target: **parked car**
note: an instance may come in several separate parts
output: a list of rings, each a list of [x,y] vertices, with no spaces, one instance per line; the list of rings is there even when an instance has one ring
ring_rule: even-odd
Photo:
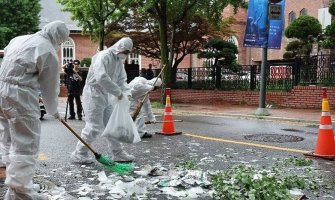
[[[221,78],[224,80],[237,80],[239,79],[239,75],[235,72],[232,71],[228,69],[223,69],[221,73]]]
[[[188,79],[188,74],[183,72],[177,72],[176,75],[176,81],[187,81]]]

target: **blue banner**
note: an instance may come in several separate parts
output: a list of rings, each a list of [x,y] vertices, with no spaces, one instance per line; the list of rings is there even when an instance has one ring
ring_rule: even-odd
[[[285,0],[282,0],[282,1],[274,5],[279,5],[281,6],[281,10],[280,19],[270,19],[269,22],[269,31],[268,48],[271,49],[279,49],[281,48],[282,34],[285,24],[284,23],[285,19],[284,21]],[[271,13],[271,10],[270,11]]]
[[[280,49],[281,45],[282,33],[284,26],[284,10],[285,0],[282,0],[278,3],[274,5],[281,5],[281,13],[279,19],[272,19],[268,21],[268,8],[269,4],[268,0],[249,0],[248,6],[248,10],[247,21],[244,39],[244,47],[266,48],[275,49]],[[267,29],[267,25],[269,25],[269,29]]]

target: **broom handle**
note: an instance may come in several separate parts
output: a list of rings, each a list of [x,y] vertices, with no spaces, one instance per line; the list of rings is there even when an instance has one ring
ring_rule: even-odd
[[[135,121],[140,111],[142,106],[143,106],[143,102],[139,102],[139,103],[136,108],[134,112],[132,113],[132,117],[133,121]]]
[[[132,117],[133,121],[135,121],[143,105],[145,100],[149,94],[150,91],[148,91],[145,95],[141,102],[139,104],[136,108],[136,110],[132,113]],[[166,65],[164,65],[160,72],[156,77],[156,78],[155,82],[153,84],[154,86],[155,84],[156,83],[158,79],[157,78],[160,77],[161,74]]]
[[[94,155],[98,155],[98,153],[85,141],[79,136],[79,134],[74,131],[67,123],[68,122],[66,122],[62,119],[59,120],[64,124],[62,125],[65,125],[73,134],[74,135],[90,150]]]

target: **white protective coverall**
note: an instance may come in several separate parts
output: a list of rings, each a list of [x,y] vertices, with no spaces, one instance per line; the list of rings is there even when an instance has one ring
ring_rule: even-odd
[[[130,113],[132,114],[136,109],[139,104],[143,99],[145,97],[146,93],[154,89],[155,86],[160,87],[162,83],[160,78],[156,81],[155,82],[156,78],[149,80],[143,77],[135,77],[129,84],[129,85],[131,89],[131,93],[132,95],[130,99],[131,103],[130,108]],[[149,121],[156,121],[156,119],[152,111],[151,102],[150,104],[149,94],[145,99],[143,103],[142,107],[137,117],[136,116],[135,124],[137,129],[140,136],[140,137],[144,136],[145,133],[147,133],[145,122],[146,117],[147,117]]]
[[[122,95],[125,98],[130,95],[130,89],[126,81],[127,77],[123,63],[125,58],[125,54],[119,54],[122,52],[132,50],[133,44],[131,39],[127,37],[120,39],[120,40],[108,49],[98,52],[92,59],[92,63],[90,67],[83,91],[83,107],[85,114],[85,126],[81,133],[81,136],[86,142],[91,143],[96,140],[97,136],[103,132],[107,124],[113,109],[111,98],[115,97],[116,98]],[[76,160],[81,163],[90,162],[87,148],[79,141],[74,152],[72,153],[72,157],[76,162]],[[116,140],[112,139],[108,139],[107,143],[113,154],[116,152],[123,152],[123,146]]]
[[[41,128],[39,117],[40,117],[40,112],[38,100],[40,90],[44,100],[44,104],[47,111],[50,115],[59,116],[57,108],[58,106],[59,82],[59,68],[57,50],[61,43],[66,41],[69,35],[69,31],[64,23],[60,21],[55,21],[48,24],[40,31],[34,34],[16,37],[10,41],[9,45],[5,48],[3,61],[0,70],[0,147],[3,153],[2,159],[6,166],[6,178],[5,183],[9,188],[5,196],[5,200],[34,200],[42,198],[33,190],[33,184],[32,180],[38,152],[39,148]]]

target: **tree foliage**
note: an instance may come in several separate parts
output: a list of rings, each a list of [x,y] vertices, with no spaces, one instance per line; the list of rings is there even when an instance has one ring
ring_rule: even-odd
[[[144,7],[147,12],[157,21],[159,25],[160,35],[160,39],[161,61],[163,66],[166,66],[165,69],[163,78],[165,83],[171,83],[171,80],[174,80],[174,77],[170,78],[171,76],[171,71],[173,71],[172,75],[175,75],[176,68],[172,68],[173,60],[174,62],[175,51],[178,47],[174,46],[176,40],[176,36],[179,29],[178,28],[182,23],[186,21],[192,24],[195,17],[200,16],[206,19],[215,27],[219,30],[222,23],[222,12],[225,7],[229,5],[229,3],[236,7],[242,2],[238,0],[149,0],[147,4]]]
[[[323,37],[321,43],[321,47],[328,49],[334,49],[335,45],[335,22],[333,19],[331,23],[331,24],[327,26],[324,32]],[[329,8],[329,13],[334,16],[335,14],[335,1],[332,1],[332,2]]]
[[[335,1],[332,0],[330,5],[329,8],[329,13],[334,16],[335,14]]]
[[[309,41],[314,38],[318,37],[322,32],[322,27],[318,20],[314,17],[305,15],[306,16],[301,16],[295,20],[286,28],[285,32],[285,36],[289,38],[296,38],[303,41]]]
[[[322,27],[318,20],[315,18],[311,16],[300,16],[287,27],[285,31],[285,36],[288,38],[292,38],[297,39],[289,43],[286,49],[289,53],[286,53],[285,56],[287,58],[294,57],[297,55],[309,55],[312,49],[312,44],[318,41],[320,37],[322,34]]]
[[[64,10],[71,12],[73,20],[77,20],[82,28],[84,33],[88,33],[94,40],[98,40],[99,44],[99,49],[103,49],[105,37],[108,33],[105,28],[107,24],[117,23],[125,19],[128,14],[128,8],[133,1],[131,0],[58,0],[58,2],[65,6]]]
[[[236,45],[230,42],[223,40],[219,38],[214,38],[209,40],[207,44],[205,46],[205,50],[199,52],[198,56],[199,58],[214,59],[214,66],[220,66],[224,67],[233,71],[237,71],[238,65],[236,65],[236,54],[238,54],[238,50]]]
[[[174,80],[178,62],[183,57],[184,53],[189,54],[201,43],[203,43],[210,32],[215,28],[219,31],[223,27],[227,28],[227,23],[223,23],[222,18],[222,12],[224,8],[230,4],[237,6],[241,4],[242,2],[238,0],[145,0],[147,1],[137,0],[140,13],[150,19],[150,23],[159,31],[154,30],[153,32],[157,34],[154,38],[158,38],[155,45],[159,46],[160,59],[162,67],[164,67],[163,74],[164,85],[169,86]],[[194,36],[198,37],[196,38],[197,45],[187,40],[187,37],[192,37]],[[197,34],[194,34],[194,30],[201,31]],[[209,29],[203,29],[206,25]],[[203,34],[201,39],[199,34]]]
[[[205,46],[208,38],[215,37],[224,37],[233,34],[229,26],[235,21],[234,18],[227,18],[221,26],[223,30],[216,30],[205,17],[197,15],[199,16],[194,16],[190,19],[186,19],[177,25],[174,35],[175,37],[173,45],[174,49],[173,61],[171,75],[171,82],[175,82],[175,76],[178,66],[187,55],[196,53]],[[159,41],[159,27],[155,21],[155,20],[141,13],[137,13],[135,9],[131,18],[124,23],[114,26],[109,26],[110,30],[113,30],[111,35],[107,36],[106,43],[114,43],[118,38],[124,36],[119,32],[123,32],[131,37],[136,45],[134,48],[142,55],[159,60],[161,56],[161,47]],[[171,27],[168,27],[168,33],[171,34]]]
[[[39,13],[41,9],[41,4],[40,6],[39,0],[17,0],[13,1],[9,0],[2,0],[0,3],[0,11],[1,15],[0,20],[0,49],[3,49],[9,42],[13,38],[20,35],[33,33],[38,31],[39,19]]]

